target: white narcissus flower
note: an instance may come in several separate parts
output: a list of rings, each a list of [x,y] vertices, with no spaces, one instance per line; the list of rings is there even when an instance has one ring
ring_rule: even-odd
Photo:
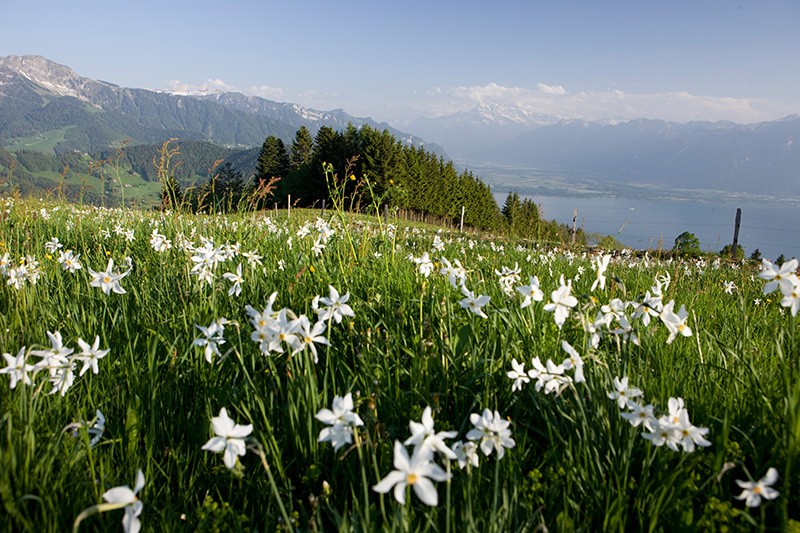
[[[348,393],[343,397],[335,396],[333,402],[332,409],[322,408],[314,417],[320,421],[331,426],[327,428],[323,428],[319,435],[318,442],[331,442],[335,451],[347,444],[352,443],[352,428],[362,426],[363,422],[359,415],[353,411],[354,407],[354,403],[352,399],[352,394]]]
[[[574,380],[576,383],[585,382],[584,369],[583,371],[584,363],[581,357],[578,353],[566,340],[562,340],[562,348],[569,356],[561,363],[565,370],[569,370],[574,369]]]
[[[758,481],[759,482],[735,480],[738,485],[743,489],[742,493],[735,497],[740,500],[745,500],[746,507],[759,507],[762,498],[769,500],[773,500],[779,496],[779,492],[770,486],[778,480],[778,473],[775,468],[770,467],[765,476]]]
[[[481,308],[489,302],[490,297],[486,295],[481,295],[476,297],[474,293],[466,288],[466,285],[462,285],[461,288],[462,294],[466,297],[459,302],[462,308],[467,309],[479,316],[483,318],[489,318]]]
[[[798,285],[798,278],[796,274],[798,266],[798,260],[794,259],[784,262],[780,268],[776,269],[774,265],[767,259],[762,259],[761,271],[757,276],[762,279],[768,280],[763,289],[763,294],[768,294],[779,288],[783,291],[790,288],[794,285]]]
[[[576,298],[571,293],[571,280],[565,284],[563,273],[560,277],[560,284],[559,288],[551,293],[551,297],[552,301],[544,305],[544,310],[548,312],[554,312],[554,319],[558,328],[561,329],[572,308],[576,306],[578,302]]]
[[[514,380],[512,387],[512,392],[522,389],[523,384],[530,382],[530,378],[524,368],[524,363],[517,362],[516,358],[512,358],[512,370],[507,372],[507,377]]]
[[[89,268],[87,269],[92,278],[90,285],[94,287],[100,287],[107,296],[112,291],[118,294],[123,294],[127,292],[120,286],[119,281],[129,274],[130,270],[127,271],[121,274],[113,271],[114,264],[113,259],[109,259],[106,271],[102,272],[96,272]]]
[[[35,366],[26,363],[27,358],[26,347],[22,347],[15,357],[8,353],[1,354],[6,361],[7,367],[0,369],[0,373],[8,374],[10,378],[10,388],[14,389],[19,381],[24,385],[30,385],[33,383],[28,373],[33,371]]]
[[[529,285],[520,286],[516,288],[517,292],[523,295],[524,299],[520,306],[522,308],[529,306],[534,301],[543,301],[543,293],[540,288],[539,284],[540,284],[539,280],[537,276],[529,276]]]
[[[81,349],[81,352],[75,355],[75,359],[83,361],[83,366],[79,372],[79,376],[83,376],[84,373],[91,368],[94,374],[99,374],[98,361],[109,353],[110,349],[100,350],[99,347],[99,336],[97,336],[91,346],[80,338],[78,338],[77,342]]]
[[[628,377],[624,376],[621,380],[617,377],[613,378],[613,382],[615,390],[608,393],[608,398],[616,401],[620,409],[625,408],[629,400],[642,396],[642,392],[640,389],[633,387],[629,387],[628,382]]]
[[[374,491],[384,494],[394,487],[394,497],[401,504],[405,504],[405,488],[410,485],[419,499],[428,506],[438,506],[438,494],[432,481],[445,481],[451,477],[440,467],[431,461],[431,451],[417,446],[410,458],[406,449],[399,441],[395,441],[394,448],[394,457],[393,464],[395,469],[373,487]]]
[[[136,494],[144,487],[145,483],[144,474],[140,468],[137,473],[136,483],[132,491],[127,485],[112,488],[104,493],[102,497],[107,503],[116,505],[122,507],[124,506],[125,512],[122,522],[125,533],[138,533],[141,527],[141,523],[139,517],[143,509],[143,504]]]
[[[213,430],[216,436],[211,438],[206,444],[202,446],[203,450],[211,451],[217,453],[224,452],[223,460],[226,467],[231,469],[235,466],[238,456],[244,456],[246,452],[246,447],[244,439],[251,434],[253,428],[252,424],[244,425],[235,424],[234,422],[228,415],[225,408],[221,408],[219,416],[211,419]]]
[[[334,287],[329,285],[329,297],[321,297],[318,302],[327,307],[320,315],[320,320],[328,320],[333,318],[336,323],[341,323],[344,316],[354,317],[355,315],[352,309],[347,303],[350,296],[349,292],[340,296],[339,292]]]
[[[596,278],[591,287],[590,290],[592,293],[598,285],[601,291],[605,289],[606,278],[605,272],[609,264],[611,257],[610,253],[602,256],[595,259]]]
[[[406,445],[413,445],[417,447],[426,448],[432,451],[437,451],[446,457],[451,460],[457,459],[456,454],[448,447],[444,441],[445,438],[455,438],[459,433],[455,431],[443,431],[436,433],[434,430],[434,424],[431,407],[427,406],[422,415],[421,423],[413,421],[409,421],[409,428],[412,434],[403,444]]]
[[[675,303],[673,299],[666,304],[660,314],[660,318],[667,328],[670,333],[666,344],[670,344],[679,334],[685,337],[692,336],[692,331],[687,324],[688,318],[688,313],[682,304],[677,314],[673,311]]]
[[[480,448],[484,455],[490,455],[493,449],[497,452],[498,459],[503,459],[505,448],[514,448],[515,442],[511,437],[510,422],[502,418],[497,411],[493,412],[485,408],[482,414],[472,413],[470,416],[470,420],[474,427],[467,433],[466,438],[475,441],[480,440]]]
[[[224,324],[229,322],[224,317],[213,322],[207,327],[200,326],[195,323],[195,327],[200,330],[204,337],[195,338],[192,345],[204,348],[204,355],[208,363],[213,363],[213,355],[220,357],[222,355],[219,349],[219,345],[223,345],[226,341],[224,337]]]
[[[298,320],[299,327],[295,333],[297,339],[296,348],[292,355],[293,355],[307,348],[312,352],[315,363],[318,363],[318,356],[316,344],[325,345],[329,345],[327,338],[322,335],[326,330],[326,323],[322,320],[315,322],[312,326],[310,321],[307,316],[301,315]]]
[[[239,296],[242,290],[241,285],[244,280],[242,274],[242,265],[240,262],[237,267],[236,273],[227,272],[223,274],[223,278],[234,283],[231,287],[228,292],[228,296]]]

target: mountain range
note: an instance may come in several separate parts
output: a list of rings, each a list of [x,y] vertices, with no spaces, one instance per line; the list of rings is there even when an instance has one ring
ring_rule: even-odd
[[[305,126],[314,134],[322,125],[340,129],[365,125],[381,130],[386,129],[396,138],[442,155],[446,152],[466,165],[491,164],[529,169],[531,175],[603,182],[655,184],[661,186],[800,196],[800,116],[755,124],[739,124],[731,122],[674,122],[646,119],[592,122],[525,110],[515,105],[479,105],[467,111],[434,118],[418,118],[405,126],[413,135],[374,120],[351,116],[343,110],[321,111],[232,92],[190,95],[124,87],[79,76],[71,69],[38,56],[0,56],[0,146],[18,149],[38,144],[59,153],[75,150],[94,153],[128,138],[134,144],[159,144],[169,138],[206,141],[230,147],[259,147],[268,135],[276,135],[289,143],[300,126]]]
[[[425,144],[421,139],[369,118],[354,117],[341,110],[319,111],[288,103],[281,103],[237,93],[210,94],[194,96],[124,87],[79,76],[70,68],[39,56],[0,56],[0,145],[11,145],[28,140],[33,144],[36,139],[49,138],[56,152],[76,150],[87,152],[96,152],[128,138],[132,144],[158,144],[171,137],[211,142],[232,147],[248,147],[261,146],[267,136],[274,135],[289,143],[299,128],[305,125],[314,135],[323,125],[341,130],[351,124],[357,128],[366,125],[381,131],[385,129],[398,139],[416,145]],[[426,144],[428,151],[440,152],[441,148]]]

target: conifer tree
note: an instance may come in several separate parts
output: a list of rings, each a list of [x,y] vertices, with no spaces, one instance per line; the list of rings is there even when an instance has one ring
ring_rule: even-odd
[[[267,183],[272,177],[285,178],[290,167],[290,160],[285,146],[283,142],[280,138],[274,136],[270,136],[265,139],[256,165],[255,178],[255,182],[256,186],[262,183]]]
[[[291,153],[290,166],[292,171],[297,170],[303,167],[311,164],[313,156],[313,144],[314,140],[309,131],[304,125],[297,131],[291,147]]]

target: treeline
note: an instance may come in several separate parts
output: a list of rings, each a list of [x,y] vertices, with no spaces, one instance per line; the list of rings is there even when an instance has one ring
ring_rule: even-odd
[[[481,229],[495,230],[502,228],[502,216],[489,186],[468,171],[458,171],[452,163],[423,148],[416,148],[394,138],[387,130],[379,131],[365,125],[358,129],[351,125],[343,131],[336,131],[329,127],[322,127],[313,138],[305,127],[299,128],[289,148],[278,138],[272,135],[265,140],[257,161],[254,176],[254,183],[266,183],[273,178],[279,178],[274,200],[285,204],[291,195],[292,203],[299,206],[318,206],[322,200],[330,200],[328,182],[335,176],[334,188],[341,187],[349,205],[356,211],[374,205],[414,211],[451,219],[460,217],[461,207],[465,207],[465,224]],[[323,163],[331,164],[333,172],[326,177]]]
[[[554,220],[550,221],[543,220],[539,206],[530,198],[520,199],[518,192],[511,191],[507,196],[502,211],[506,233],[511,236],[529,240],[556,242],[572,242],[572,228],[564,224],[560,224]],[[575,242],[579,244],[586,244],[586,235],[582,228],[575,228]]]
[[[172,174],[178,182],[185,186],[193,184],[199,178],[208,178],[215,162],[232,158],[239,151],[203,141],[176,141],[173,146],[179,150],[180,156],[177,160],[178,164],[173,167]],[[161,145],[136,145],[124,147],[118,150],[108,149],[99,154],[98,159],[113,162],[118,161],[138,174],[146,181],[158,181],[157,167],[154,161],[159,156]]]

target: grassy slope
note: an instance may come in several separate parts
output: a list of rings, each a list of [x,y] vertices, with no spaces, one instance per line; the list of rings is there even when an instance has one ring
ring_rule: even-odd
[[[100,373],[81,376],[65,396],[34,395],[31,387],[0,390],[3,418],[0,493],[5,510],[4,528],[45,530],[66,529],[81,510],[99,501],[104,489],[133,482],[138,467],[146,473],[144,526],[160,530],[209,527],[275,529],[283,506],[301,527],[372,529],[396,523],[415,529],[530,530],[541,524],[553,530],[706,530],[726,526],[744,531],[760,524],[785,528],[797,516],[797,456],[800,449],[800,347],[796,319],[782,311],[774,295],[764,297],[753,269],[621,258],[611,263],[607,289],[592,292],[592,261],[588,256],[441,233],[444,251],[433,252],[434,231],[423,229],[399,230],[395,238],[376,233],[375,220],[337,231],[321,256],[312,251],[316,230],[306,237],[296,235],[301,217],[180,217],[165,218],[140,212],[51,209],[49,221],[34,216],[40,205],[16,204],[0,226],[0,241],[14,259],[33,253],[42,261],[42,280],[19,291],[3,284],[0,305],[14,311],[0,316],[0,346],[7,352],[47,343],[46,331],[60,330],[68,347],[97,335],[110,354],[100,362]],[[470,426],[469,415],[488,407],[510,421],[516,446],[501,459],[481,456],[479,469],[459,470],[454,464],[452,484],[438,483],[439,507],[430,509],[409,493],[406,507],[369,489],[392,469],[392,442],[408,438],[409,420],[418,420],[425,406],[432,405],[437,431],[454,429],[462,440]],[[355,317],[327,327],[330,348],[322,348],[318,365],[306,353],[263,356],[252,341],[246,303],[261,311],[273,291],[279,292],[276,304],[313,317],[312,297],[327,294],[329,284],[349,294]],[[709,428],[710,447],[690,454],[652,446],[620,416],[616,404],[607,398],[614,377],[626,375],[663,414],[670,397],[683,397],[694,423]],[[693,334],[666,344],[667,332],[659,321],[636,327],[642,346],[635,346],[607,333],[595,349],[578,316],[593,320],[600,307],[614,298],[637,300],[666,273],[672,278],[664,297],[686,305]],[[568,340],[584,356],[587,380],[555,396],[536,391],[532,382],[514,393],[507,375],[513,357],[529,366],[532,357],[562,361],[561,340]],[[521,310],[519,294],[508,298],[499,288],[495,269],[520,264],[523,282],[537,274],[547,301],[561,274],[572,280],[579,308],[560,330],[539,301]],[[199,449],[211,436],[209,421],[223,406],[237,423],[254,425],[252,440],[264,448],[274,484],[251,448],[233,473],[224,468],[221,457]],[[263,267],[249,267],[242,256],[219,266],[214,286],[203,285],[190,272],[189,254],[177,250],[178,234],[213,237],[216,244],[236,243],[263,256]],[[316,442],[322,427],[313,414],[350,390],[365,424],[359,433],[364,445],[334,452],[329,444]],[[491,298],[485,320],[459,307],[462,293],[437,274],[424,278],[406,255],[420,256],[425,250],[435,257],[459,258],[468,270],[467,287]],[[770,465],[779,468],[781,498],[749,513],[733,497],[740,491],[733,479],[760,478]],[[221,316],[239,323],[225,328],[227,357],[211,366],[192,344],[199,330]],[[121,282],[127,293],[106,295],[90,285],[86,268],[104,269],[109,256],[119,265],[131,256],[134,270]],[[88,448],[61,430],[68,422],[91,418],[98,407],[107,415],[107,431],[98,447]],[[81,254],[85,269],[71,276],[44,254],[44,243],[54,237]],[[238,297],[227,295],[230,284],[219,276],[244,262],[243,293]],[[158,255],[147,242],[154,226],[174,242],[173,250]],[[117,528],[121,510],[86,519],[95,527]],[[99,232],[118,225],[135,231],[133,243],[112,232],[106,239]],[[726,295],[722,281],[734,281],[738,291]]]

